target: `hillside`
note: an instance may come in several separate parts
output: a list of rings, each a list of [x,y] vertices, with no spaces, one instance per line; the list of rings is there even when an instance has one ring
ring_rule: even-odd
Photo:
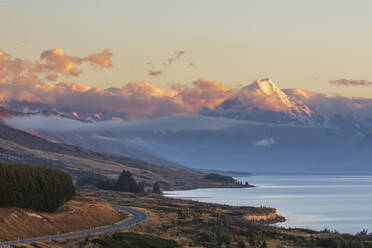
[[[109,131],[98,133],[94,135],[90,135],[90,133],[80,132],[71,132],[57,133],[33,130],[31,131],[46,139],[54,141],[61,143],[85,148],[93,151],[120,156],[128,157],[141,160],[149,163],[158,164],[163,166],[172,167],[185,167],[180,164],[176,162],[169,160],[163,156],[150,150],[143,147],[132,142],[121,139],[119,140],[114,137]]]
[[[19,115],[21,113],[16,111],[8,107],[4,106],[0,106],[0,120],[4,118],[14,117]]]
[[[106,139],[110,139],[119,145],[121,140],[131,140],[170,159],[195,168],[215,170],[231,170],[251,172],[270,172],[313,173],[348,172],[352,171],[371,172],[369,164],[370,156],[361,157],[362,163],[354,164],[340,155],[352,152],[355,144],[364,137],[354,132],[330,127],[276,124],[234,119],[200,116],[193,116],[177,116],[125,122],[102,122],[93,124],[77,122],[71,123],[64,120],[51,118],[43,118],[38,121],[43,123],[42,130],[36,130],[41,134],[47,133],[53,137],[64,137],[65,142],[73,142],[80,137],[93,137],[99,134]],[[28,129],[26,125],[32,123],[27,118],[18,120],[23,122],[24,128]],[[29,125],[30,130],[37,126]]]
[[[94,174],[116,179],[124,169],[130,171],[136,179],[145,183],[145,185],[152,185],[155,181],[162,182],[162,189],[168,189],[176,188],[178,189],[202,187],[218,187],[223,185],[203,179],[205,174],[201,172],[184,168],[171,168],[152,164],[142,161],[134,159],[112,155],[104,154],[81,148],[52,142],[26,132],[22,131],[0,124],[0,162],[18,162],[46,166],[63,170],[71,174],[75,178],[82,176],[88,176]],[[240,186],[233,184],[226,186],[236,187]]]
[[[63,205],[56,213],[41,213],[18,208],[0,208],[0,219],[2,220],[0,223],[0,241],[6,241],[34,237],[45,236],[59,233],[63,233],[88,229],[92,227],[108,225],[119,221],[125,217],[123,214],[112,209],[110,204],[101,199],[90,197],[80,197],[72,200]]]
[[[136,159],[148,162],[148,163],[157,164],[170,167],[184,167],[184,166],[176,162],[170,160],[154,152],[136,144],[130,141],[121,140],[118,142],[113,138],[106,138],[105,133],[92,136],[87,136],[81,133],[76,136],[73,133],[71,134],[56,135],[30,129],[24,131],[26,131],[38,136],[40,136],[48,140],[55,141],[66,144],[87,148],[87,149],[102,153],[107,153]],[[6,122],[13,121],[18,124],[23,124],[24,120],[31,120],[35,119],[37,120],[48,117],[51,118],[58,118],[62,121],[68,121],[72,122],[74,120],[79,123],[91,123],[83,120],[77,120],[70,117],[54,111],[47,111],[27,113],[17,111],[7,107],[0,106],[0,121]],[[18,118],[24,117],[20,122]],[[43,125],[41,120],[37,123]]]

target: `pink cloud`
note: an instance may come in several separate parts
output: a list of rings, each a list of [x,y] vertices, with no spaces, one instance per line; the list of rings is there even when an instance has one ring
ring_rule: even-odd
[[[158,71],[149,70],[149,75],[152,76],[161,76],[163,73],[164,72],[160,70]]]
[[[8,83],[21,84],[23,85],[40,82],[44,79],[55,81],[59,75],[68,76],[79,76],[82,72],[80,65],[84,63],[89,63],[94,69],[101,68],[107,68],[112,66],[111,59],[112,53],[107,50],[95,54],[91,54],[85,57],[80,57],[67,55],[63,49],[59,48],[54,48],[56,49],[47,50],[41,53],[40,60],[38,61],[31,61],[12,57],[11,55],[0,49],[0,83]]]
[[[372,82],[364,80],[359,80],[343,79],[339,79],[337,80],[331,80],[328,82],[332,85],[352,86],[368,86],[372,85]]]

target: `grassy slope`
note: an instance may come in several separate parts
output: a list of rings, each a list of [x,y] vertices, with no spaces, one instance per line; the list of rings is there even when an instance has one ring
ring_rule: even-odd
[[[59,208],[57,212],[53,213],[43,213],[17,208],[0,208],[0,219],[2,220],[0,223],[0,241],[16,240],[19,238],[26,238],[44,236],[83,230],[98,226],[103,226],[118,222],[126,216],[112,209],[110,204],[101,199],[89,197],[79,197],[69,201]]]

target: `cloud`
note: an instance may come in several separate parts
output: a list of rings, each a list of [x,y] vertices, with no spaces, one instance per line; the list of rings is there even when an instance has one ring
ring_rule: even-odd
[[[91,54],[86,57],[85,60],[90,62],[93,67],[100,67],[107,68],[112,66],[111,57],[114,55],[107,49],[99,53],[95,54]]]
[[[164,89],[156,86],[149,82],[144,81],[124,84],[121,88],[110,88],[106,89],[91,87],[87,85],[78,83],[61,83],[55,84],[50,82],[42,83],[33,83],[26,85],[12,84],[8,83],[0,84],[0,101],[5,102],[10,102],[14,101],[28,103],[38,103],[50,105],[54,107],[68,107],[82,110],[103,111],[122,113],[129,119],[137,119],[158,117],[190,114],[197,113],[201,107],[208,107],[213,108],[232,95],[230,89],[222,83],[202,79],[196,81],[190,86],[178,84],[179,85],[172,85],[171,89]]]
[[[16,101],[26,107],[32,107],[32,103],[49,105],[54,108],[69,108],[86,111],[111,112],[120,113],[130,120],[169,116],[185,115],[199,113],[202,108],[214,109],[226,100],[239,98],[243,103],[242,108],[248,112],[251,107],[277,111],[285,110],[280,101],[274,97],[260,94],[253,90],[234,90],[223,83],[202,79],[194,81],[191,85],[179,84],[172,84],[169,89],[158,87],[149,82],[145,81],[127,83],[119,87],[114,87],[105,89],[93,87],[79,83],[60,83],[56,84],[51,82],[22,84],[0,83],[0,102],[9,103]],[[356,114],[367,117],[372,115],[372,99],[337,96],[333,96],[302,90],[283,90],[291,99],[305,104],[317,113],[326,115],[339,114]]]
[[[69,56],[65,54],[64,50],[63,50],[59,48],[55,48],[57,49],[48,50],[44,51],[41,55],[41,60],[45,62],[46,63],[42,66],[43,70],[55,72],[65,75],[73,76],[77,76],[83,71],[78,68],[78,67],[82,62],[83,64],[83,59],[82,59],[78,57]]]
[[[172,64],[174,61],[178,60],[181,56],[185,54],[185,51],[181,50],[179,51],[177,51],[173,54],[176,54],[172,57],[168,58],[168,65]]]
[[[191,85],[179,84],[172,84],[169,90],[158,87],[149,82],[144,81],[127,83],[117,88],[98,88],[79,83],[51,83],[61,77],[78,77],[82,72],[82,64],[86,64],[95,69],[112,67],[111,59],[112,54],[108,49],[82,57],[68,55],[63,49],[58,48],[44,51],[37,61],[15,58],[0,49],[0,102],[6,103],[18,101],[28,107],[27,103],[34,103],[50,105],[57,108],[62,107],[91,111],[104,111],[121,113],[128,119],[136,119],[193,114],[198,113],[201,108],[215,108],[228,99],[239,99],[244,109],[256,108],[278,112],[288,110],[280,99],[269,94],[263,94],[262,91],[247,87],[240,90],[233,90],[224,83],[201,79],[194,81]],[[361,113],[367,116],[372,116],[372,99],[348,98],[340,96],[327,96],[323,94],[307,92],[299,90],[287,90],[290,99],[295,99],[306,104],[321,114],[337,113],[348,114]],[[185,51],[177,51],[171,63],[184,55]],[[149,75],[156,76],[162,75],[164,71],[150,70]],[[360,81],[365,84],[370,82]]]
[[[193,82],[193,87],[186,87],[183,85],[177,84],[173,84],[171,88],[178,92],[178,95],[187,106],[194,110],[197,110],[203,107],[213,108],[232,96],[232,90],[228,86],[224,84],[219,82],[210,81],[203,79],[201,79]]]
[[[41,68],[39,62],[32,62],[27,60],[17,59],[12,59],[11,55],[0,49],[0,83],[13,82],[19,84],[28,84],[38,80],[37,72],[38,74]]]
[[[179,51],[174,52],[174,56],[170,57],[167,62],[164,62],[162,63],[163,67],[166,67],[170,65],[174,62],[180,59],[181,56],[185,54],[185,51],[181,50]],[[147,61],[146,65],[151,68],[149,71],[148,75],[151,76],[159,76],[163,74],[164,72],[164,70],[153,70],[153,64],[154,63],[148,62]]]
[[[295,89],[287,89],[283,90],[290,98],[298,100],[309,106],[313,109],[319,114],[328,116],[336,114],[347,115],[357,115],[363,117],[372,117],[372,99],[367,98],[353,97],[346,97],[339,95],[329,95],[310,91]]]
[[[84,63],[89,63],[93,69],[112,67],[111,58],[112,54],[109,50],[105,50],[99,53],[91,54],[85,57],[80,57],[67,55],[63,49],[59,48],[54,48],[56,49],[47,50],[41,53],[40,60],[36,61],[25,60],[25,59],[14,58],[9,54],[2,50],[0,50],[0,83],[11,83],[24,85],[41,82],[46,79],[54,82],[60,75],[69,77],[72,76],[77,77],[83,72],[80,66]]]
[[[99,53],[91,54],[86,57],[81,58],[81,57],[70,56],[65,53],[63,49],[59,48],[54,49],[45,51],[41,54],[41,60],[46,63],[41,64],[41,71],[50,71],[59,73],[63,75],[70,76],[79,76],[83,71],[77,67],[84,62],[89,62],[92,67],[96,69],[100,67],[107,68],[112,66],[111,62],[111,58],[112,54],[109,50],[105,50]]]
[[[264,139],[263,139],[253,142],[252,144],[257,147],[270,147],[276,143],[274,139],[275,138],[270,137],[272,138]]]
[[[163,72],[163,71],[160,70],[158,71],[149,70],[149,75],[152,76],[161,76]]]
[[[343,79],[339,79],[337,80],[329,80],[329,83],[332,85],[352,86],[368,86],[372,85],[372,82],[364,80],[359,80]]]
[[[99,131],[116,130],[119,128],[124,131],[162,131],[166,130],[169,131],[192,130],[220,130],[232,128],[237,126],[244,125],[244,121],[229,119],[219,119],[217,122],[215,117],[207,117],[194,115],[156,118],[154,119],[133,120],[121,122],[122,121],[107,121],[91,123],[83,122],[53,115],[48,116],[36,115],[29,115],[31,116],[17,117],[3,120],[5,123],[13,127],[25,130],[65,131]]]
[[[58,77],[58,75],[56,74],[49,74],[51,75],[47,75],[46,78],[47,80],[52,81],[56,81]]]

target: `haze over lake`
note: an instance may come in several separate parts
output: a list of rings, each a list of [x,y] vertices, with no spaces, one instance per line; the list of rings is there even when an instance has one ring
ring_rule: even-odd
[[[259,187],[253,188],[223,189],[200,189],[185,191],[179,191],[165,192],[165,196],[209,202],[243,206],[264,206],[273,207],[277,209],[279,213],[287,218],[287,222],[279,224],[282,226],[289,227],[298,227],[319,230],[326,228],[340,232],[357,233],[363,229],[372,230],[372,175],[256,175],[248,177],[242,177],[236,178],[240,181],[246,181]]]

